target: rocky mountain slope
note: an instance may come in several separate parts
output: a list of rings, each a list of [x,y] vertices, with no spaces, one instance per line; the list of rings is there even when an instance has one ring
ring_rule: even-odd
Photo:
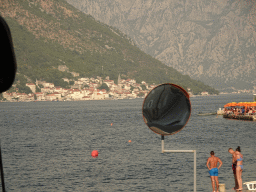
[[[228,87],[233,87],[241,89],[246,88],[252,89],[256,84],[256,16],[256,0],[149,0],[114,0],[110,1],[102,0],[66,0],[71,4],[86,13],[92,15],[95,19],[117,28],[132,38],[136,45],[144,51],[168,65],[178,70],[183,74],[187,74],[193,78],[199,79],[205,83],[220,89]]]
[[[59,65],[65,65],[69,68],[69,72],[75,72],[80,74],[80,77],[93,77],[100,76],[104,78],[108,76],[112,79],[117,80],[119,73],[123,79],[132,78],[137,80],[137,82],[145,81],[148,83],[156,83],[156,84],[169,82],[178,84],[182,86],[186,89],[188,87],[192,89],[193,93],[197,94],[203,91],[207,91],[211,93],[217,93],[217,91],[201,82],[191,79],[188,75],[183,75],[171,67],[167,66],[156,59],[140,50],[125,34],[114,28],[95,20],[94,18],[78,10],[63,0],[0,0],[0,10],[1,16],[5,18],[10,27],[13,38],[14,47],[17,60],[17,74],[15,84],[19,83],[25,85],[26,82],[35,82],[36,80],[43,80],[54,83],[57,86],[67,86],[61,78],[73,78],[71,74],[65,71],[63,72],[58,70]]]

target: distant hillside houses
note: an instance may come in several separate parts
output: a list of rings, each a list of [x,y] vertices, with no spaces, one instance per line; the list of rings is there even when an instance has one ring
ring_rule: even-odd
[[[149,85],[144,81],[139,84],[133,79],[126,79],[128,80],[121,79],[120,74],[118,77],[118,84],[115,84],[114,80],[110,80],[108,76],[103,81],[101,77],[93,78],[79,78],[76,80],[65,78],[62,79],[67,82],[73,81],[74,83],[69,89],[58,86],[56,86],[52,83],[36,80],[35,84],[33,83],[27,83],[26,86],[30,88],[32,93],[29,94],[13,92],[11,93],[7,92],[3,93],[3,98],[7,101],[53,101],[57,100],[62,101],[92,100],[124,99],[129,98],[145,97],[148,92],[156,86],[154,85]],[[99,89],[103,84],[106,84],[110,90],[108,92],[104,89]],[[64,65],[58,70],[68,70]],[[145,85],[146,90],[142,90],[142,85]],[[40,90],[40,93],[35,91]]]

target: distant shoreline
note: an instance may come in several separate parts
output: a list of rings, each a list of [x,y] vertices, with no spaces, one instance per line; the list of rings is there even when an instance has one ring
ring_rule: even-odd
[[[40,100],[28,101],[30,100],[24,101],[0,101],[1,102],[6,103],[11,102],[9,103],[13,103],[20,102],[18,103],[26,102],[24,103],[29,102],[70,102],[85,101],[109,101],[124,100],[128,100],[141,99],[145,99],[141,97],[136,97],[138,98],[124,99],[100,99],[84,100],[51,100],[53,101],[49,100]]]
[[[3,101],[1,100],[0,102],[5,102],[3,103],[11,102],[9,103],[20,102],[48,102],[46,101],[51,102],[62,102],[79,101],[107,101],[124,100],[130,100],[139,99],[143,99],[146,97],[137,97],[135,98],[116,98],[110,99],[112,98],[106,99],[94,99],[88,100],[90,99],[86,100],[51,100],[53,101],[49,100],[36,100],[28,101],[30,100],[20,101]],[[218,94],[201,95],[190,95],[190,98],[197,97],[204,97],[215,96],[232,95],[252,95],[256,93],[219,93],[221,94],[216,95]]]

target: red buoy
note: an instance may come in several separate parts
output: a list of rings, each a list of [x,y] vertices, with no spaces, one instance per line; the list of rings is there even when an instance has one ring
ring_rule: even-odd
[[[91,153],[91,156],[94,158],[98,157],[98,151],[97,150],[93,150]]]

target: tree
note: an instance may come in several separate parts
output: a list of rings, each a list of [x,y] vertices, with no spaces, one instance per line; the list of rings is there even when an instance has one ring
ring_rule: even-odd
[[[39,86],[36,86],[36,92],[41,92],[41,88],[40,90]]]
[[[145,96],[145,94],[141,92],[136,96],[140,97]]]
[[[69,81],[69,85],[74,85],[74,81]]]
[[[16,86],[18,89],[20,93],[26,93],[27,94],[32,93],[31,89],[25,85],[24,85],[21,84]]]
[[[16,92],[16,87],[15,87],[12,85],[8,90],[9,93],[14,92]]]
[[[145,85],[141,85],[142,90],[146,90],[146,86]]]
[[[104,89],[108,92],[110,90],[107,84],[105,83],[103,83],[98,89],[102,90],[103,89]]]
[[[90,86],[88,84],[83,84],[85,85],[82,87],[86,88]]]

